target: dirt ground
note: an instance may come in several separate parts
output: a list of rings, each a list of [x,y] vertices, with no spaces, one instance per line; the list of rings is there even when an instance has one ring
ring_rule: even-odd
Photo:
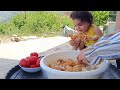
[[[0,43],[5,43],[12,42],[10,38],[10,36],[0,36]]]
[[[0,36],[0,44],[5,43],[11,43],[16,41],[12,41],[11,38],[13,36]],[[32,39],[40,38],[41,37],[31,36],[24,36],[19,38],[21,38],[22,39],[18,42],[23,41],[24,41]]]
[[[45,52],[45,51],[60,45],[64,43],[69,41],[69,38],[65,37],[57,37],[41,38],[36,38],[34,37],[30,38],[30,36],[28,40],[27,38],[25,41],[16,42],[12,42],[12,44],[10,40],[6,38],[6,39],[4,38],[3,40],[6,40],[1,42],[3,43],[0,43],[0,58],[13,59],[19,60],[24,57],[28,56],[31,52],[39,52],[37,53]]]

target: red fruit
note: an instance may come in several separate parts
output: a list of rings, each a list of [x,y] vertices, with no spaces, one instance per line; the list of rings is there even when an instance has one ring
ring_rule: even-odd
[[[31,58],[30,56],[28,60],[30,61],[30,65],[36,64],[36,62],[38,59],[39,58],[35,56],[31,56]]]
[[[24,67],[29,67],[30,65],[30,63],[28,59],[24,58],[20,60],[20,65]]]
[[[30,68],[36,68],[37,67],[36,64],[32,64],[34,65],[30,65]]]
[[[36,66],[39,67],[40,67],[40,59],[38,59],[36,63]]]
[[[37,52],[33,52],[29,55],[31,56],[29,57],[34,56],[38,57],[38,53]]]

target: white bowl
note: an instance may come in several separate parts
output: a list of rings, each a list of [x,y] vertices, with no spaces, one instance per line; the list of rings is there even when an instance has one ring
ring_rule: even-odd
[[[41,67],[31,68],[22,67],[19,63],[19,65],[22,69],[23,70],[26,72],[33,73],[37,72],[41,70]]]
[[[109,62],[106,60],[103,61],[98,69],[93,70],[89,71],[72,72],[61,71],[53,69],[48,67],[47,65],[52,64],[52,63],[57,61],[59,59],[63,59],[63,60],[67,59],[71,59],[76,60],[77,55],[81,52],[80,51],[72,50],[68,50],[66,51],[58,52],[51,54],[48,55],[42,58],[40,64],[42,69],[45,70],[45,71],[47,75],[48,79],[96,79],[100,78],[103,74],[108,68],[109,66]]]

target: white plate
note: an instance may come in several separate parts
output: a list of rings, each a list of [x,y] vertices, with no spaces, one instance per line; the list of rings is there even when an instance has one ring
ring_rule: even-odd
[[[22,69],[23,70],[26,72],[32,73],[37,72],[41,70],[41,67],[31,68],[21,67],[23,66],[19,65]]]

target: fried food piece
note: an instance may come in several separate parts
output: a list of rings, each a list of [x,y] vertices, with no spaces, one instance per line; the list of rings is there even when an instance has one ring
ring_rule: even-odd
[[[68,35],[73,41],[78,38],[77,35],[68,34],[70,35]]]
[[[82,71],[82,69],[80,65],[75,65],[73,68],[74,73],[75,72]]]
[[[50,68],[62,71],[76,72],[83,71],[87,71],[90,70],[88,71],[96,69],[96,66],[90,64],[86,64],[83,62],[78,62],[77,60],[75,61],[71,59],[65,60],[60,59],[56,61],[58,62],[57,63],[49,64],[48,67],[50,67]]]
[[[73,71],[73,67],[72,67],[68,65],[66,66],[65,67],[65,71],[69,71],[72,72]]]
[[[68,65],[73,67],[75,65],[73,60],[70,59],[65,61],[65,65]]]
[[[91,40],[92,38],[84,33],[83,32],[79,32],[79,33],[72,35],[73,34],[69,34],[69,36],[74,42],[75,39],[79,39],[85,43]]]
[[[76,65],[80,65],[78,61],[77,60],[73,63]]]
[[[57,61],[57,65],[59,66],[65,62],[61,59],[60,59],[58,60]]]

